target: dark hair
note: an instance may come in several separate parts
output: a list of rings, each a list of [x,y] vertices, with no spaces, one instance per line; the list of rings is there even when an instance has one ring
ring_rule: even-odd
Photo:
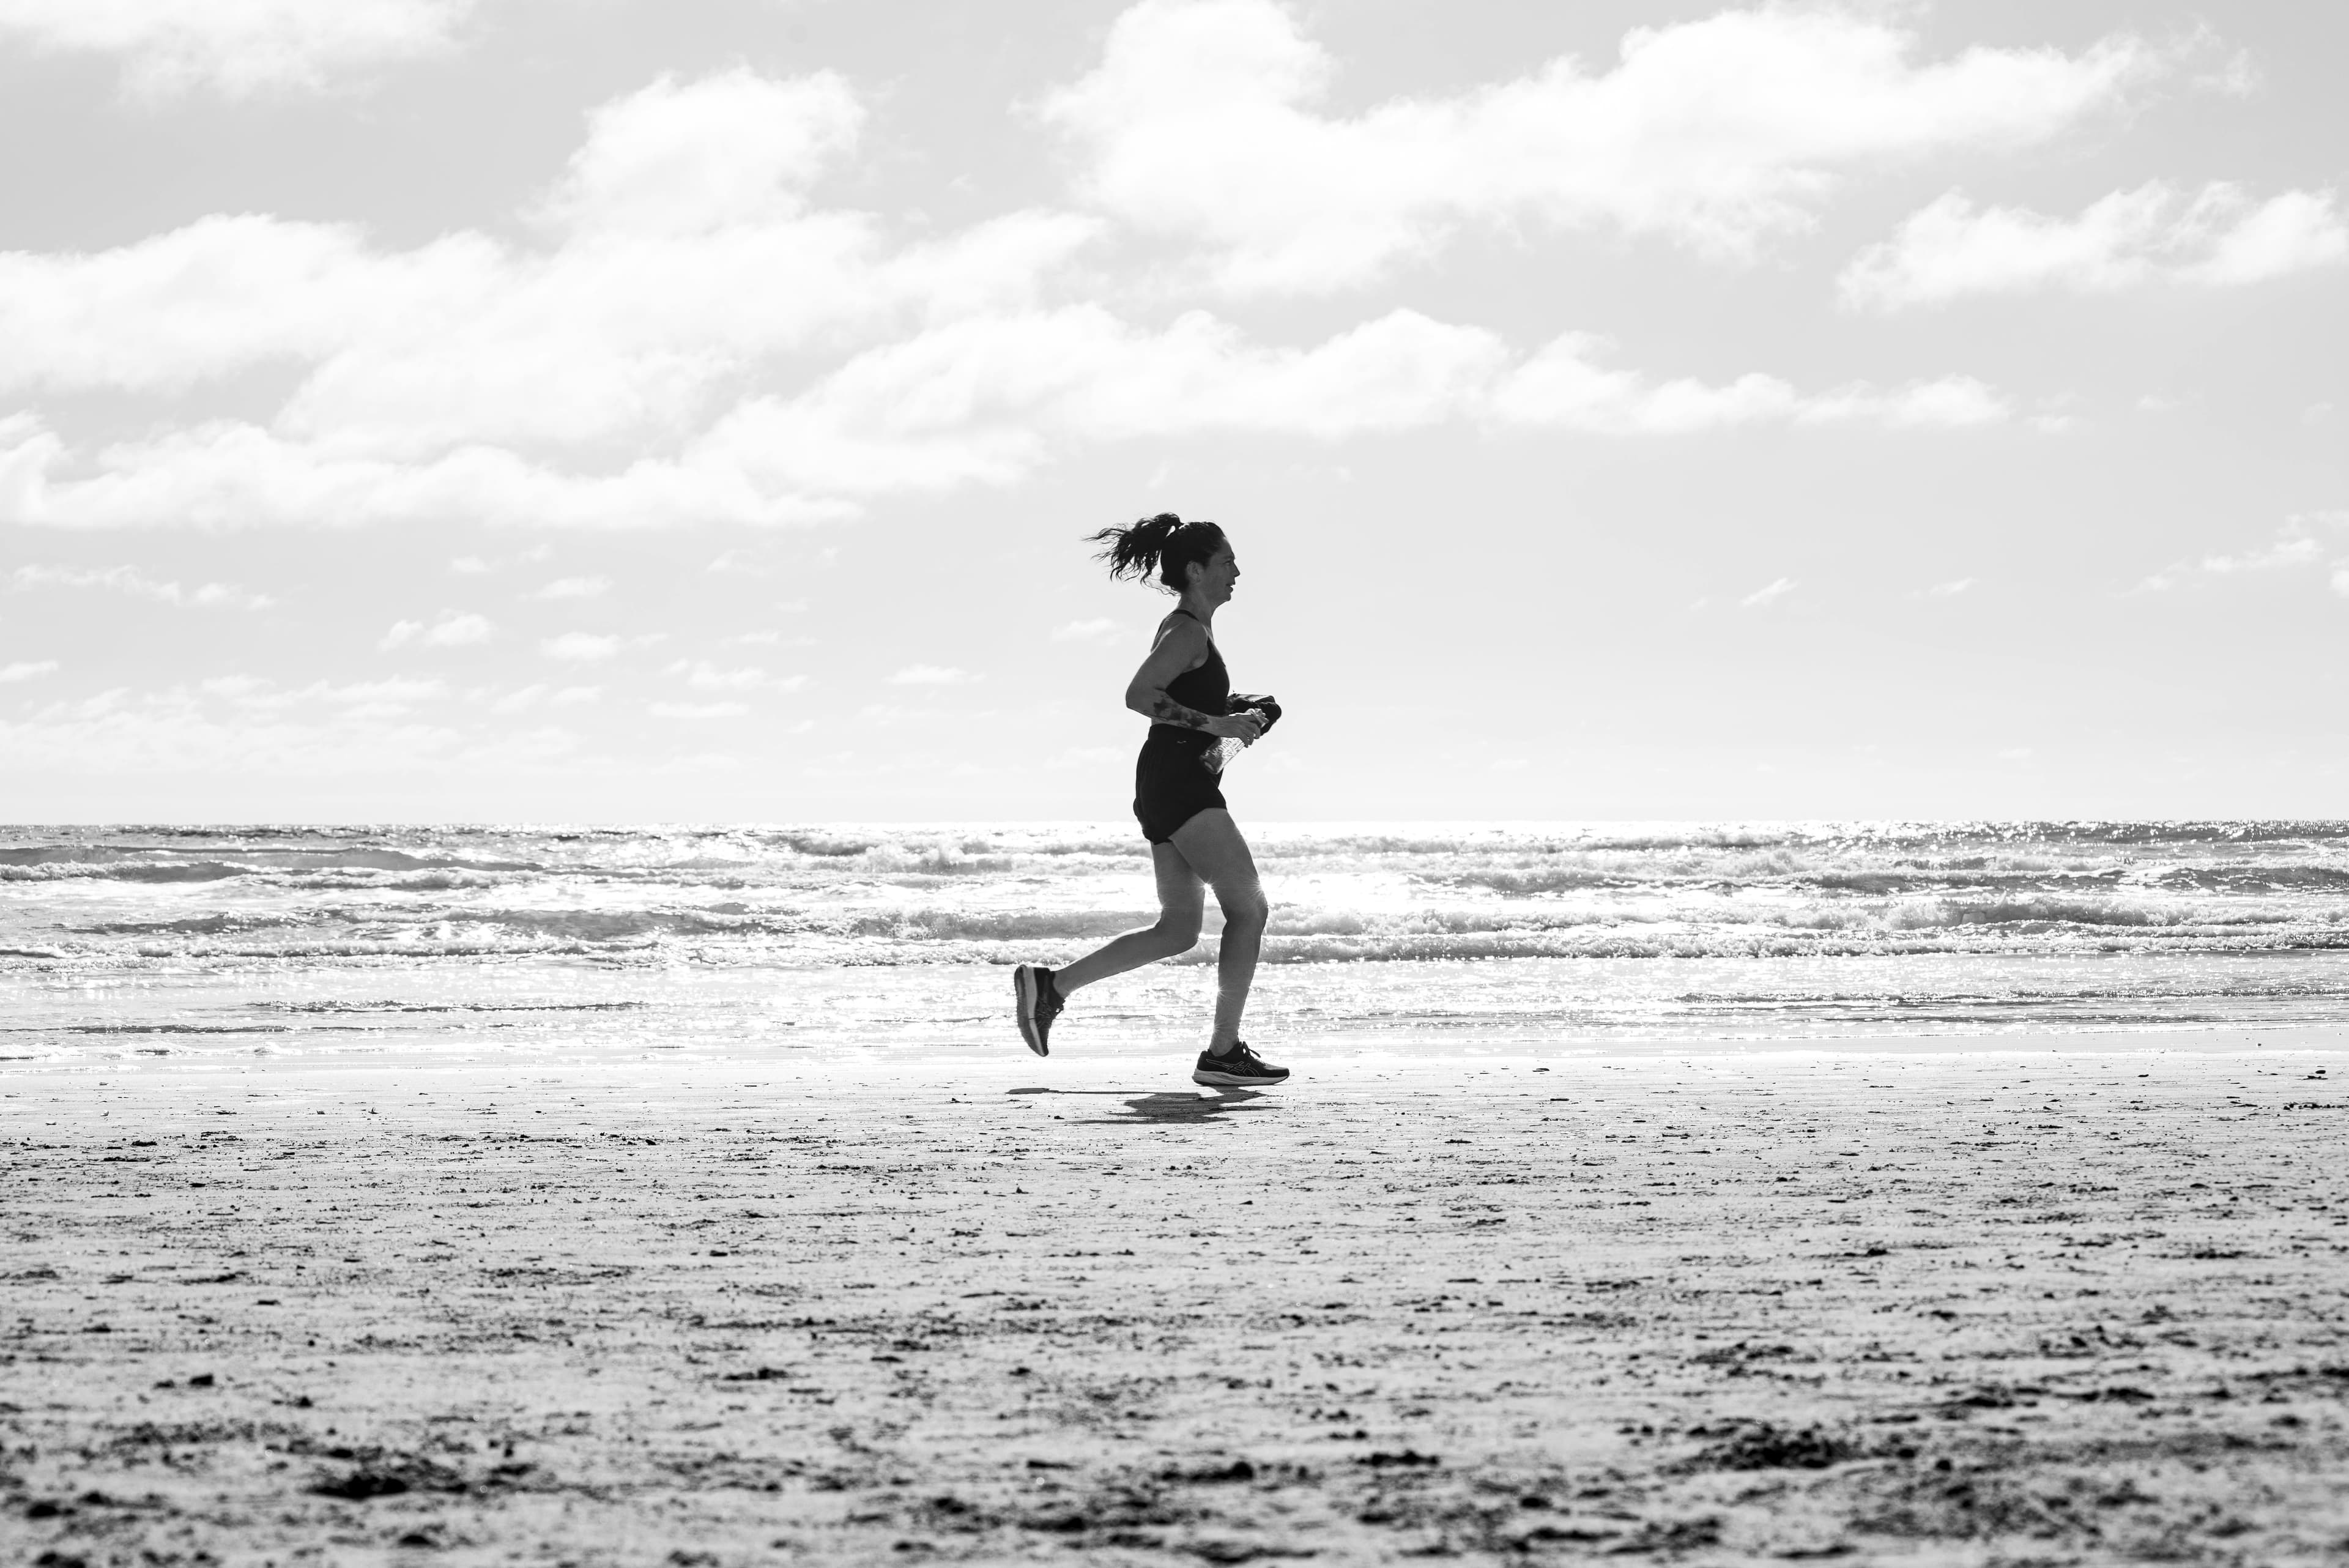
[[[1109,562],[1112,577],[1146,581],[1154,573],[1166,589],[1180,594],[1188,585],[1186,568],[1193,564],[1206,565],[1227,542],[1218,524],[1206,521],[1186,522],[1170,512],[1140,520],[1128,528],[1107,527],[1087,537],[1089,542],[1104,545],[1096,557]]]

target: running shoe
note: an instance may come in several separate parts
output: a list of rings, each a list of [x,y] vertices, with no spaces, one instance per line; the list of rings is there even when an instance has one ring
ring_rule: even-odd
[[[1245,1042],[1236,1044],[1230,1051],[1220,1055],[1202,1051],[1191,1077],[1195,1084],[1222,1087],[1272,1086],[1285,1082],[1290,1075],[1288,1069],[1263,1062]]]
[[[1049,1035],[1052,1023],[1065,1004],[1053,981],[1053,971],[1043,966],[1018,965],[1014,976],[1016,1013],[1019,1033],[1030,1050],[1039,1056],[1049,1056]]]

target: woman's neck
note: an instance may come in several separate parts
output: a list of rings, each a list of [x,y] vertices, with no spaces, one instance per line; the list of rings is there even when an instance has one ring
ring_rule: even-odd
[[[1211,628],[1215,607],[1206,601],[1204,596],[1186,591],[1178,596],[1178,607],[1203,625]]]

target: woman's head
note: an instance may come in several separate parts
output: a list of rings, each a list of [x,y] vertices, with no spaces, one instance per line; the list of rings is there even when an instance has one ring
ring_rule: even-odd
[[[1195,587],[1213,592],[1217,603],[1229,597],[1230,580],[1238,576],[1226,536],[1216,523],[1201,521],[1186,522],[1170,512],[1145,518],[1126,528],[1108,527],[1090,536],[1090,541],[1104,545],[1098,556],[1109,563],[1112,576],[1146,581],[1154,577],[1168,590],[1178,595]]]

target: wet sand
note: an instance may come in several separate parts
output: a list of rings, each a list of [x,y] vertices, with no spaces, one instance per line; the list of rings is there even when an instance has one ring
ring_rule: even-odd
[[[252,1070],[20,1073],[0,1081],[6,1200],[0,1272],[0,1560],[13,1563],[1171,1562],[1626,1559],[1963,1563],[2322,1563],[2349,1558],[2349,1059],[2336,1038],[2009,1040],[2001,1053],[1895,1049],[1591,1060],[1481,1057],[1456,1070],[1360,1054],[1311,1064],[1315,1078],[1262,1096],[1192,1091],[1173,1063],[968,1054],[889,1064]]]

